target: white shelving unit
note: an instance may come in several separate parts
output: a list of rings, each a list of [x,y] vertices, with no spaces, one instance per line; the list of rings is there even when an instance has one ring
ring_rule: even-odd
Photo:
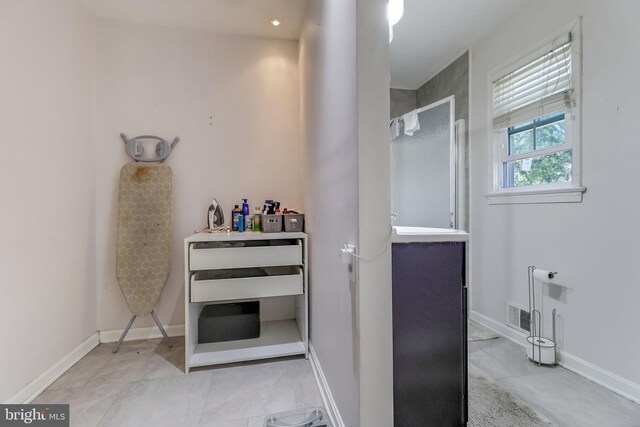
[[[185,373],[196,367],[294,355],[308,355],[308,310],[307,235],[303,233],[286,233],[235,232],[231,233],[199,233],[184,239],[185,270]],[[258,338],[214,343],[198,343],[198,318],[204,306],[210,304],[269,299],[267,298],[290,297],[295,299],[295,318],[261,322],[261,333]],[[261,268],[262,275],[252,275],[250,269],[257,268]]]

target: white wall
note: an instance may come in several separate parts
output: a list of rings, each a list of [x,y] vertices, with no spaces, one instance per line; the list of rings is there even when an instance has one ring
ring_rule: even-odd
[[[309,2],[300,40],[301,106],[301,128],[303,132],[306,188],[305,193],[306,230],[310,236],[310,339],[346,427],[359,426],[359,387],[357,341],[357,296],[354,282],[349,279],[348,265],[342,263],[338,250],[346,243],[358,244],[358,177],[357,90],[356,73],[355,2],[340,0],[314,0]]]
[[[346,243],[356,244],[362,257],[371,258],[381,254],[390,235],[390,150],[388,137],[389,97],[388,27],[385,0],[370,1],[314,0],[309,3],[300,41],[300,64],[302,83],[302,124],[306,166],[305,210],[307,214],[307,230],[310,234],[311,340],[345,425],[349,427],[364,426],[386,427],[392,424],[392,368],[391,275],[390,250],[372,262],[355,262],[357,284],[349,278],[348,264],[342,263],[338,250]]]
[[[378,258],[371,262],[359,261],[358,266],[359,325],[360,341],[359,353],[361,382],[360,416],[361,426],[387,427],[393,425],[393,392],[391,255],[389,249],[380,255],[390,237],[391,178],[388,124],[390,100],[389,81],[389,54],[387,8],[387,0],[357,0],[358,137],[359,249],[361,256],[370,259]]]
[[[507,299],[527,305],[526,269],[528,265],[559,271],[559,281],[572,290],[559,300],[545,297],[545,315],[550,316],[552,308],[557,308],[560,318],[560,350],[640,385],[640,341],[637,337],[640,268],[637,223],[640,207],[636,169],[640,148],[636,123],[640,114],[637,79],[640,74],[640,56],[635,54],[640,36],[640,3],[631,0],[608,2],[593,0],[570,0],[559,2],[545,0],[527,3],[517,15],[505,22],[486,39],[477,43],[472,49],[471,110],[471,285],[473,310],[504,324]],[[583,184],[588,189],[581,204],[562,204],[489,206],[484,198],[489,170],[488,131],[488,72],[535,49],[542,40],[568,25],[581,14],[583,18]],[[636,398],[640,399],[640,388],[636,388]]]
[[[180,141],[168,161],[174,172],[174,194],[171,274],[157,310],[163,324],[180,325],[184,323],[183,261],[182,246],[184,238],[205,225],[206,211],[212,197],[216,197],[225,210],[225,218],[229,224],[233,206],[247,196],[252,208],[263,203],[265,198],[280,200],[285,207],[301,208],[301,177],[299,131],[298,42],[237,36],[216,35],[212,33],[99,19],[97,31],[97,135],[98,147],[97,170],[97,231],[98,329],[105,330],[124,328],[130,316],[115,276],[115,257],[118,180],[120,167],[129,161],[119,134],[123,132],[130,137],[142,134],[154,134],[170,140],[179,135]],[[150,317],[136,321],[134,327],[151,326],[154,321]]]
[[[4,141],[1,155],[0,180],[3,184],[0,217],[2,232],[0,247],[0,324],[2,328],[0,351],[0,401],[5,401],[69,353],[96,330],[94,187],[95,183],[94,105],[95,93],[94,20],[74,1],[0,0],[0,7],[0,94],[0,127]]]

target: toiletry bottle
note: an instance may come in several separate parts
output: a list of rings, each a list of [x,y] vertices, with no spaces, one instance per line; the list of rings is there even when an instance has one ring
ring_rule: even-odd
[[[238,216],[238,231],[240,232],[244,232],[245,230],[245,226],[244,219],[245,217],[241,214],[239,215]]]
[[[257,232],[261,231],[261,216],[262,218],[261,212],[259,206],[256,206],[254,211],[254,215],[253,230]]]
[[[243,200],[242,209],[242,213],[245,217],[249,215],[249,207],[247,201],[247,199],[241,199]]]
[[[244,215],[244,225],[245,231],[253,231],[254,216],[252,215]]]
[[[235,205],[234,209],[232,211],[232,231],[238,231],[239,227],[239,217],[242,216],[242,211],[239,207],[239,205]]]

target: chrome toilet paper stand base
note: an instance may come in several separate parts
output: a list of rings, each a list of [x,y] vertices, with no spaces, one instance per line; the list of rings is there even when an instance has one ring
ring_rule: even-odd
[[[557,357],[556,322],[556,316],[557,310],[554,308],[552,312],[552,339],[542,337],[542,316],[540,310],[536,309],[535,288],[535,282],[534,273],[537,267],[533,266],[528,266],[528,273],[529,299],[530,327],[530,334],[527,338],[527,343],[531,344],[531,357],[529,359],[535,366],[550,365],[554,366],[558,364]],[[542,340],[553,343],[553,363],[542,363]],[[536,346],[537,348],[537,355],[538,357],[536,361]]]

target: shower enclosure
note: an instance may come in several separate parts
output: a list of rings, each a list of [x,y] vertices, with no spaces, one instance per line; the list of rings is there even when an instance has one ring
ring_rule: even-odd
[[[455,118],[455,98],[451,96],[417,110],[420,127],[411,137],[403,132],[403,120],[400,120],[400,136],[391,142],[391,169],[392,209],[393,225],[400,226],[445,228],[462,228],[459,219],[458,187],[459,175],[458,165],[460,153],[457,136],[456,127],[464,126],[461,122],[456,125]]]

